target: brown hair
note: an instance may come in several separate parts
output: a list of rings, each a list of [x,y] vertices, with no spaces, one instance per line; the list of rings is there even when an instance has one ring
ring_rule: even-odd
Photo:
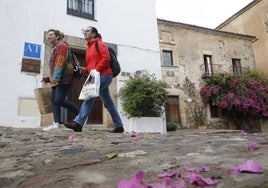
[[[49,29],[48,32],[53,32],[54,33],[57,38],[58,36],[58,39],[63,39],[64,37],[64,33],[59,31],[60,30],[53,29]]]

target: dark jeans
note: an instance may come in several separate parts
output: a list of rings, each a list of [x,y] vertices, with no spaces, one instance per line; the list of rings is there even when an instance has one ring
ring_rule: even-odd
[[[68,100],[66,98],[68,92],[72,85],[70,84],[61,84],[54,87],[52,87],[51,100],[52,110],[54,119],[54,123],[55,122],[61,123],[61,107],[63,107],[71,111],[77,115],[79,114],[79,108]]]
[[[110,95],[109,90],[109,85],[111,84],[112,80],[112,75],[102,75],[104,76],[100,76],[100,87],[99,96],[102,101],[104,104],[104,105],[110,114],[112,118],[114,124],[116,128],[124,126],[123,125],[123,124],[117,109],[114,104]],[[84,125],[87,119],[89,114],[91,111],[96,98],[93,98],[86,101],[84,101],[80,109],[80,112],[79,115],[73,120],[82,126]]]

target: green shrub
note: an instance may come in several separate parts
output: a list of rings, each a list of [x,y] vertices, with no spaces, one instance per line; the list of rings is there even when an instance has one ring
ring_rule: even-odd
[[[174,122],[168,122],[166,123],[167,131],[176,131],[178,126],[178,124]]]
[[[150,74],[145,71],[137,71],[134,75],[134,77],[127,81],[123,87],[119,90],[119,96],[122,102],[122,106],[124,111],[128,117],[160,117],[164,110],[164,105],[167,99],[168,92],[166,91],[167,85],[164,81],[157,80],[154,74]]]

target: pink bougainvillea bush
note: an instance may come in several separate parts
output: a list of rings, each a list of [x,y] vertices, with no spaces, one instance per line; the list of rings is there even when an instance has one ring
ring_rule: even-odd
[[[240,76],[236,76],[226,73],[219,74],[205,79],[205,84],[203,88],[201,88],[200,93],[204,104],[210,104],[219,108],[225,112],[229,112],[232,116],[233,120],[235,124],[252,117],[259,118],[268,118],[268,77],[259,73],[255,71],[250,71]]]

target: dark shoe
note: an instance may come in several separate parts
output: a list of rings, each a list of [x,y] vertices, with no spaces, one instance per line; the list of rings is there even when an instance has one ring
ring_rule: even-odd
[[[118,128],[114,128],[112,131],[112,133],[123,133],[124,132],[124,128],[122,127],[116,127]]]
[[[82,132],[82,126],[77,123],[73,121],[74,122],[65,122],[64,125],[68,128],[74,130],[76,132]]]

